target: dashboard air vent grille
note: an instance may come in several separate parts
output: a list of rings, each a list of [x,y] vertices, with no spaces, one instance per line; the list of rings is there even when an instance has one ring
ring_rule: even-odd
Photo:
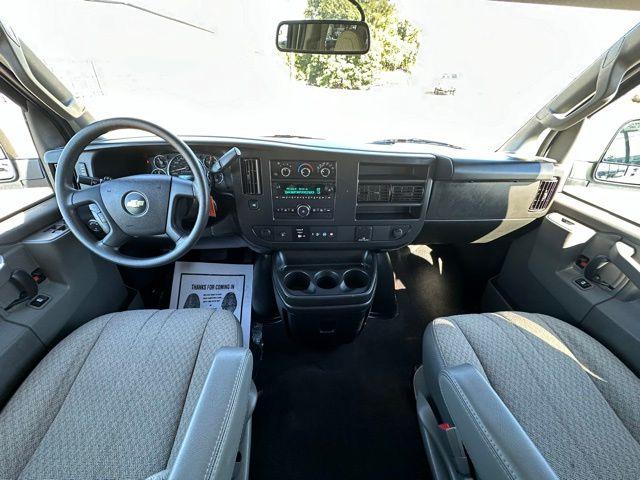
[[[424,195],[424,185],[398,184],[360,184],[358,187],[358,203],[418,203],[422,202]]]
[[[358,187],[358,193],[357,200],[359,203],[372,202],[389,202],[391,189],[389,184],[360,184]]]
[[[552,200],[558,185],[558,180],[559,179],[555,178],[551,180],[545,180],[541,181],[538,190],[534,199],[529,208],[529,212],[535,212],[542,211],[548,208]]]
[[[253,159],[243,158],[241,161],[241,169],[242,179],[243,193],[247,195],[258,195],[262,193],[261,191],[260,170],[259,159]]]
[[[391,188],[391,203],[418,203],[422,201],[424,194],[424,186],[420,185],[393,185]]]

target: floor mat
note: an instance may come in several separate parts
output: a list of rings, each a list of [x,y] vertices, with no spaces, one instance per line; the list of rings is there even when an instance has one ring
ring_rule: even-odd
[[[370,318],[361,334],[353,343],[330,350],[314,350],[289,340],[281,326],[264,329],[265,349],[262,360],[257,363],[255,381],[261,394],[254,415],[251,479],[430,479],[430,474],[418,429],[411,383],[414,368],[421,363],[421,337],[427,323],[437,316],[465,312],[469,307],[470,298],[461,287],[462,276],[453,258],[448,258],[446,253],[411,247],[393,255],[399,311],[393,320]]]

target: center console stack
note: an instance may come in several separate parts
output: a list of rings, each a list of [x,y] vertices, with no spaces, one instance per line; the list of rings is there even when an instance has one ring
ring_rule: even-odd
[[[325,162],[285,161],[271,161],[271,185],[274,219],[334,219],[336,185],[335,181],[336,169],[336,162],[330,161]]]
[[[400,160],[393,152],[377,152],[354,150],[332,150],[330,156],[323,148],[309,149],[293,146],[289,148],[255,151],[245,147],[236,172],[242,181],[233,181],[238,226],[244,239],[254,250],[272,255],[272,276],[278,310],[289,332],[295,337],[319,343],[340,343],[352,341],[362,329],[370,312],[377,316],[394,306],[392,272],[386,252],[411,243],[422,230],[431,193],[436,157],[426,154],[404,154]]]
[[[279,311],[289,330],[294,337],[326,343],[339,343],[352,341],[363,327],[372,305],[377,282],[376,255],[368,251],[344,252],[332,254],[332,260],[327,263],[326,256],[313,252],[290,251],[277,253],[274,257],[273,266],[273,282]]]
[[[288,149],[277,152],[277,157],[254,157],[254,151],[244,149],[239,171],[241,182],[234,182],[234,194],[239,225],[243,238],[258,250],[362,250],[395,249],[412,242],[421,230],[424,222],[432,185],[430,173],[436,158],[429,155],[406,157],[399,161],[391,155],[351,152],[332,153],[329,161],[325,152]]]

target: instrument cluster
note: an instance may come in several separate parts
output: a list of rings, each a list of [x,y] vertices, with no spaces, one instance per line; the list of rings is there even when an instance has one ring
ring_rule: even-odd
[[[193,180],[193,174],[186,160],[181,154],[175,153],[170,153],[166,154],[157,154],[149,159],[150,173],[155,174],[169,175],[189,180]],[[196,155],[208,173],[213,165],[217,161],[218,157],[212,154],[197,153]]]

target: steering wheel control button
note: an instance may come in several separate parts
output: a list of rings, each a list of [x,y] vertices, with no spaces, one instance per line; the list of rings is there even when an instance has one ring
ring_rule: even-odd
[[[302,218],[308,217],[309,216],[311,212],[311,207],[306,204],[302,204],[297,206],[296,211],[297,215]]]
[[[357,226],[355,230],[355,241],[360,242],[367,242],[371,241],[372,237],[372,232],[373,228],[370,226]]]
[[[39,309],[43,308],[50,299],[50,297],[44,294],[38,294],[29,302],[29,306],[33,307],[34,308]]]
[[[88,175],[88,171],[87,166],[85,162],[78,162],[75,168],[78,175],[87,177]]]
[[[102,233],[109,233],[110,229],[109,225],[104,215],[99,207],[95,204],[90,204],[89,208],[92,213],[94,218],[94,223],[89,219],[88,225],[89,229],[96,233],[104,232]],[[99,229],[95,228],[96,223]]]
[[[260,207],[259,202],[257,199],[252,199],[248,200],[248,208],[251,210],[259,210]]]
[[[147,212],[149,207],[149,203],[147,198],[142,192],[133,191],[126,194],[123,199],[123,207],[130,215],[139,217],[143,215]]]
[[[87,223],[88,228],[94,233],[96,234],[100,234],[104,233],[104,232],[98,221],[94,219],[90,219]]]

